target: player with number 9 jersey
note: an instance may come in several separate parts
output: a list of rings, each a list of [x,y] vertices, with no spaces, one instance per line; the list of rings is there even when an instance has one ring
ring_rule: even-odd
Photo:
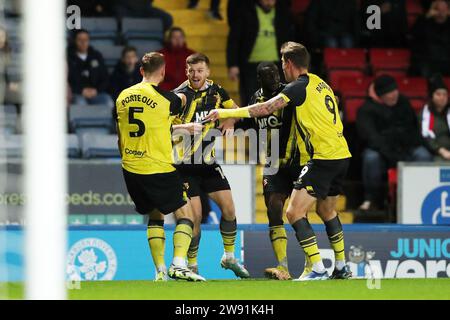
[[[343,125],[339,115],[338,106],[333,91],[326,82],[316,75],[311,73],[307,73],[302,75],[296,80],[288,84],[280,94],[287,103],[295,107],[297,134],[300,141],[304,141],[311,159],[332,160],[344,159],[351,157],[346,140],[343,134]]]

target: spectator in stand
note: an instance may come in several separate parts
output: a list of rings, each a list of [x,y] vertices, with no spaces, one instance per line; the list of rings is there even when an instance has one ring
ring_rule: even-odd
[[[153,6],[153,0],[117,0],[116,9],[116,13],[119,18],[128,17],[147,18],[158,18],[162,19],[164,31],[167,31],[171,27],[173,23],[173,19],[171,15],[167,12],[161,9],[157,8]]]
[[[311,37],[310,41],[313,48],[321,48],[325,47],[340,48],[353,48],[357,42],[357,38],[359,30],[359,22],[357,6],[355,0],[313,0],[309,6],[307,16],[307,29]]]
[[[211,18],[219,20],[223,20],[223,18],[220,13],[220,0],[211,0],[210,3],[210,8],[209,13],[208,13]],[[188,8],[190,9],[194,9],[198,6],[199,0],[189,0]]]
[[[183,82],[186,80],[186,58],[195,52],[187,47],[184,30],[178,27],[173,27],[168,31],[166,42],[164,48],[160,51],[164,56],[166,64],[166,72],[164,81],[160,85],[160,87],[166,90],[172,90],[178,87]]]
[[[450,160],[450,109],[448,93],[448,89],[440,76],[436,76],[429,80],[429,102],[424,107],[419,116],[419,120],[421,127],[422,136],[424,139],[429,150],[431,150],[436,160]]]
[[[450,76],[450,10],[448,1],[441,0],[437,0],[432,3],[430,8],[426,15],[419,17],[412,29],[412,65],[412,74],[428,77],[436,73],[440,73],[447,76]]]
[[[19,83],[12,81],[8,73],[8,66],[11,60],[11,49],[9,45],[8,36],[5,28],[0,27],[0,104],[19,104],[21,100],[20,93],[20,88]]]
[[[81,12],[82,16],[90,17],[113,16],[113,6],[114,0],[68,0],[68,6],[72,5],[76,5],[80,7]]]
[[[227,11],[227,21],[230,28],[238,21],[239,15],[247,10],[251,10],[255,2],[255,0],[228,0]]]
[[[387,75],[377,77],[369,90],[369,97],[359,110],[357,116],[357,127],[360,138],[365,142],[366,148],[363,152],[363,159],[362,170],[365,200],[360,207],[361,211],[383,207],[384,178],[388,168],[396,167],[398,161],[429,161],[433,158],[424,146],[420,132],[417,117],[407,98],[399,93],[395,79]]]
[[[136,48],[132,47],[125,47],[122,52],[121,58],[118,62],[110,78],[110,92],[113,99],[115,101],[119,94],[125,89],[142,81],[142,77],[139,70],[140,68],[139,61]]]
[[[112,98],[107,94],[108,82],[108,72],[103,60],[103,56],[89,44],[90,40],[88,32],[83,29],[75,31],[74,38],[74,43],[68,48],[69,82],[73,95],[73,103],[78,104],[102,104],[113,105]]]
[[[290,40],[292,32],[291,28],[290,17],[286,1],[268,0],[258,0],[254,5],[243,5],[246,9],[237,14],[229,12],[235,21],[230,27],[227,46],[227,63],[229,70],[229,78],[234,81],[240,80],[240,87],[241,103],[246,106],[254,92],[258,89],[256,70],[258,64],[263,61],[274,62],[281,68],[280,63],[279,50],[282,44]],[[234,8],[239,8],[239,6],[234,6]]]
[[[363,39],[360,39],[364,45],[370,47],[406,47],[406,37],[408,30],[408,25],[406,5],[406,0],[363,0],[360,9],[362,20],[362,33]],[[376,5],[380,7],[381,11],[381,29],[377,29],[369,30],[366,26],[366,22],[369,16],[367,13],[367,8],[371,5]]]

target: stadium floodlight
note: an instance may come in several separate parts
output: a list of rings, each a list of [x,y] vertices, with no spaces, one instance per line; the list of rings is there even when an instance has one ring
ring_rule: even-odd
[[[24,123],[25,145],[24,152],[26,201],[25,206],[25,237],[26,299],[64,299],[66,295],[65,282],[66,222],[67,217],[64,196],[67,188],[65,144],[66,113],[65,100],[66,91],[65,34],[65,1],[57,0],[25,0],[23,4],[24,18],[24,56],[23,65],[25,85],[24,98]]]

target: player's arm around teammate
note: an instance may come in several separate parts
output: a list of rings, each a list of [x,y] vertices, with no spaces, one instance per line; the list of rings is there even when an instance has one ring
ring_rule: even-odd
[[[265,116],[290,104],[296,107],[296,120],[297,134],[307,145],[311,160],[302,170],[291,196],[286,214],[289,221],[296,232],[296,236],[301,246],[312,262],[312,272],[299,280],[305,280],[328,279],[328,274],[323,265],[320,255],[315,234],[307,219],[307,213],[317,200],[318,212],[325,224],[330,243],[335,253],[336,263],[332,278],[344,279],[352,276],[345,264],[344,240],[342,226],[335,210],[336,202],[336,197],[342,190],[342,182],[346,173],[351,155],[342,132],[342,123],[338,115],[334,94],[329,86],[321,79],[315,75],[308,73],[308,69],[310,57],[305,47],[298,43],[288,42],[281,49],[283,69],[286,79],[290,83],[280,94],[266,102],[256,104],[237,110],[216,110],[208,116],[211,121],[215,121],[220,118],[237,117],[258,117]]]
[[[119,144],[121,151],[123,174],[128,191],[135,204],[137,212],[144,215],[149,215],[147,234],[150,248],[157,272],[156,280],[166,280],[168,276],[177,279],[195,281],[205,280],[187,268],[186,263],[187,252],[191,241],[194,217],[192,208],[183,189],[183,184],[173,165],[173,161],[171,137],[171,126],[173,117],[181,111],[185,97],[162,91],[158,88],[158,84],[164,79],[165,71],[164,57],[159,53],[154,52],[143,55],[141,73],[143,77],[142,82],[124,90],[118,97],[116,104]],[[167,273],[164,258],[165,240],[163,215],[175,212],[177,223],[173,236],[174,248],[172,263]]]

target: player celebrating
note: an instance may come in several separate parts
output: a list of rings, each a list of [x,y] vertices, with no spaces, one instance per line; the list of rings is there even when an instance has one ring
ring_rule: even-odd
[[[293,184],[297,179],[301,171],[300,160],[300,154],[305,164],[309,158],[305,150],[301,155],[297,146],[295,132],[295,123],[292,121],[294,109],[290,105],[285,108],[278,110],[271,114],[260,118],[255,118],[255,125],[260,130],[267,130],[267,143],[265,151],[269,160],[272,154],[271,149],[273,139],[278,139],[278,145],[280,158],[274,163],[266,163],[264,170],[263,181],[263,190],[268,219],[269,219],[269,234],[271,242],[276,258],[278,262],[278,266],[273,268],[266,268],[265,273],[266,277],[278,280],[291,280],[288,268],[287,255],[287,238],[286,231],[284,227],[283,214],[284,203],[291,193],[293,188]],[[284,89],[285,85],[280,82],[280,77],[278,67],[272,62],[261,62],[257,68],[257,78],[261,88],[252,96],[251,103],[261,103],[269,100],[277,95]],[[272,137],[272,130],[278,130],[278,136]],[[275,174],[271,170],[278,169]]]
[[[165,77],[165,63],[163,55],[159,53],[154,52],[143,55],[140,71],[143,77],[142,82],[124,90],[119,96],[116,102],[116,106],[119,141],[119,149],[121,153],[124,178],[128,191],[136,206],[136,211],[141,214],[149,214],[147,236],[152,255],[157,271],[156,280],[167,280],[167,273],[164,258],[165,237],[163,225],[164,221],[163,214],[175,213],[177,224],[173,237],[174,248],[173,261],[169,269],[168,274],[171,278],[192,281],[202,281],[206,280],[186,267],[186,256],[191,240],[193,229],[193,212],[183,189],[183,184],[173,165],[171,133],[172,118],[181,112],[184,97],[160,90],[157,86]]]
[[[198,273],[197,255],[201,234],[200,228],[202,213],[202,209],[199,192],[204,191],[220,207],[222,214],[220,222],[220,231],[223,239],[224,253],[220,263],[223,268],[232,270],[237,277],[248,278],[249,274],[242,264],[234,256],[237,227],[234,204],[229,184],[219,164],[214,161],[214,136],[209,142],[204,139],[197,141],[193,136],[190,147],[187,152],[182,151],[182,157],[185,161],[177,166],[183,180],[188,186],[188,193],[193,207],[195,218],[194,234],[188,254],[188,267]],[[173,91],[185,95],[187,100],[186,106],[180,115],[178,121],[181,125],[174,126],[174,129],[181,128],[188,129],[191,133],[200,128],[202,139],[208,134],[209,130],[215,127],[215,123],[207,122],[204,126],[200,125],[209,112],[217,108],[237,108],[237,106],[224,89],[210,80],[209,59],[205,54],[197,53],[188,57],[186,61],[186,71],[188,80]],[[223,133],[234,126],[235,121],[231,119],[223,122],[218,127]]]
[[[342,184],[348,168],[351,155],[346,141],[343,135],[343,126],[339,114],[334,94],[330,86],[317,76],[308,72],[310,56],[307,50],[303,45],[293,42],[286,42],[281,49],[283,71],[286,79],[290,83],[275,97],[265,102],[234,110],[213,110],[208,117],[212,122],[220,118],[241,117],[245,118],[266,116],[289,105],[295,108],[295,118],[297,138],[303,141],[311,159],[303,169],[294,187],[286,213],[289,221],[293,227],[300,245],[312,263],[312,271],[298,280],[303,281],[328,279],[328,274],[324,267],[319,251],[315,234],[306,217],[308,211],[317,200],[317,213],[324,222],[329,240],[335,254],[335,269],[330,278],[337,279],[345,279],[352,276],[345,262],[344,240],[342,226],[335,209],[338,195],[342,192]]]

